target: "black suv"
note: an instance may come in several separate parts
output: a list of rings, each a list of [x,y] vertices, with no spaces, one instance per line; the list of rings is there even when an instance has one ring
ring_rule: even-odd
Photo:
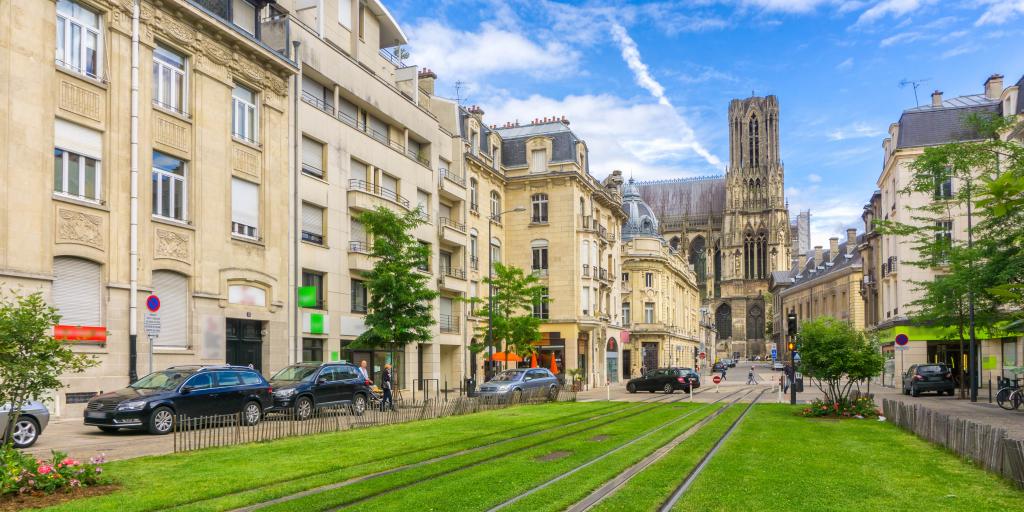
[[[241,412],[243,424],[250,425],[258,423],[262,418],[264,411],[272,405],[272,389],[266,380],[255,370],[242,366],[219,365],[215,366],[176,366],[150,374],[123,389],[98,395],[88,402],[84,415],[84,425],[98,426],[103,432],[114,432],[121,428],[144,429],[154,434],[166,434],[171,433],[176,416],[197,417]]]
[[[650,371],[641,377],[630,380],[627,384],[627,391],[633,393],[640,391],[656,392],[660,390],[666,393],[672,393],[676,390],[689,391],[691,387],[696,388],[700,387],[699,375],[690,368],[664,368]]]
[[[955,393],[956,386],[950,369],[943,363],[935,364],[916,364],[909,367],[903,377],[903,395],[919,396],[921,392],[934,391],[940,394],[945,393],[951,396]]]
[[[372,382],[362,377],[357,366],[345,363],[300,363],[283,368],[271,378],[270,383],[274,390],[272,411],[277,412],[293,410],[296,418],[302,420],[309,418],[317,407],[332,405],[351,405],[354,414],[361,415],[365,410],[371,394]]]

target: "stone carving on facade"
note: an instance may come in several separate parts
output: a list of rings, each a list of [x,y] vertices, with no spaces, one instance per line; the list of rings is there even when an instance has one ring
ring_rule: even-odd
[[[102,250],[103,239],[101,230],[102,220],[101,216],[87,214],[83,212],[60,208],[58,214],[57,242],[78,243],[94,247]]]
[[[101,99],[100,95],[95,92],[80,86],[68,80],[61,79],[59,89],[59,105],[61,109],[71,112],[96,121],[101,123],[101,109],[100,107]]]
[[[189,238],[171,231],[160,229],[155,229],[155,241],[156,245],[155,250],[155,258],[162,258],[173,259],[189,263]]]

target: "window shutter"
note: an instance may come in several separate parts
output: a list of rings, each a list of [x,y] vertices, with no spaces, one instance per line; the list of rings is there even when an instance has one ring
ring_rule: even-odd
[[[363,163],[354,159],[350,161],[350,178],[363,181],[367,181],[367,166]]]
[[[154,293],[161,299],[161,306],[158,314],[161,320],[161,333],[154,345],[185,348],[189,346],[188,339],[188,291],[187,278],[177,273],[166,271],[153,271],[153,281]]]
[[[352,29],[352,0],[339,0],[338,5],[339,10],[338,15],[339,23],[347,29]]]
[[[367,238],[365,228],[363,224],[353,219],[351,222],[351,232],[350,237],[352,241],[357,242],[366,242]]]
[[[54,141],[55,146],[81,155],[91,157],[95,159],[102,160],[102,133],[61,119],[55,119],[55,128]]]
[[[534,150],[531,155],[532,157],[532,161],[531,170],[534,172],[544,172],[546,169],[546,150]]]
[[[323,209],[317,206],[307,203],[302,203],[302,231],[323,237]]]
[[[372,131],[372,136],[384,142],[390,142],[388,124],[372,116],[369,116],[368,121],[369,127]]]
[[[324,87],[307,75],[302,75],[302,92],[312,96],[317,99],[324,100]]]
[[[343,115],[342,117],[344,121],[347,121],[352,124],[356,123],[358,113],[356,105],[343,98],[339,97],[338,113]]]
[[[89,326],[102,326],[101,311],[101,272],[100,265],[80,258],[60,257],[54,259],[53,265],[54,279],[52,287],[53,302],[62,316],[60,325]]]
[[[302,141],[302,163],[306,166],[311,167],[322,172],[324,168],[323,163],[323,144],[303,136]]]
[[[388,174],[382,173],[381,183],[381,187],[392,192],[396,194],[398,193],[398,180]]]
[[[258,228],[259,224],[259,185],[254,183],[236,178],[232,178],[232,221],[241,224]]]
[[[453,311],[453,299],[445,297],[440,297],[440,315],[446,315],[451,316]]]

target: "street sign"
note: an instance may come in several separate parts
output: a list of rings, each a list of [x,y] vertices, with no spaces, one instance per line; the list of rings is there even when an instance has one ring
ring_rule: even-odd
[[[704,352],[700,352],[699,357],[702,360],[706,359],[706,353]]]
[[[895,344],[901,347],[906,346],[909,341],[908,335],[904,334],[898,334],[895,338]]]
[[[160,309],[161,303],[159,298],[155,295],[149,295],[146,299],[146,306],[149,311],[155,314]]]
[[[771,356],[772,360],[773,360],[777,359],[777,350],[774,346],[771,350]]]
[[[722,379],[720,375],[714,375],[712,379],[713,383],[717,385],[721,382]]]
[[[146,312],[144,316],[144,329],[148,337],[153,338],[159,337],[161,329],[161,321],[160,316],[156,313],[150,312]]]

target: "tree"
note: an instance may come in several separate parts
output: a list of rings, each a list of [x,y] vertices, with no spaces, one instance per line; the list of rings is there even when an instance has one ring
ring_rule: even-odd
[[[809,376],[830,403],[846,404],[849,400],[849,393],[853,386],[880,373],[885,362],[876,342],[867,340],[863,333],[853,328],[849,323],[837,320],[831,317],[822,317],[817,319],[803,323],[797,336],[799,345],[800,368],[805,375]]]
[[[490,313],[489,305],[486,299],[478,298],[470,299],[471,304],[478,307],[474,314],[478,316],[490,319],[490,325],[482,324],[478,329],[483,342],[469,346],[472,351],[479,352],[492,345],[496,350],[504,344],[505,351],[524,356],[533,353],[534,349],[532,343],[540,339],[539,327],[544,321],[532,313],[534,305],[550,303],[550,299],[546,297],[546,289],[535,275],[525,273],[522,268],[495,262],[493,276],[482,280],[492,289],[493,317]]]
[[[97,363],[91,356],[74,353],[68,345],[52,336],[51,328],[58,323],[60,316],[56,309],[46,304],[40,291],[26,296],[12,292],[8,294],[0,294],[0,404],[11,404],[11,409],[5,431],[11,433],[18,417],[17,412],[29,401],[42,399],[50,392],[64,386],[59,379],[62,374],[81,372]],[[9,434],[4,440],[4,448],[14,442]]]
[[[432,340],[431,327],[435,322],[432,312],[432,302],[438,295],[437,291],[428,288],[429,274],[419,271],[429,268],[430,249],[428,245],[422,244],[410,234],[413,229],[424,222],[419,209],[400,215],[383,206],[376,209],[359,214],[356,219],[363,224],[372,242],[371,254],[375,259],[374,269],[366,274],[366,287],[369,297],[365,322],[367,329],[354,341],[358,346],[379,347],[392,344],[401,347],[413,342],[428,342]]]

